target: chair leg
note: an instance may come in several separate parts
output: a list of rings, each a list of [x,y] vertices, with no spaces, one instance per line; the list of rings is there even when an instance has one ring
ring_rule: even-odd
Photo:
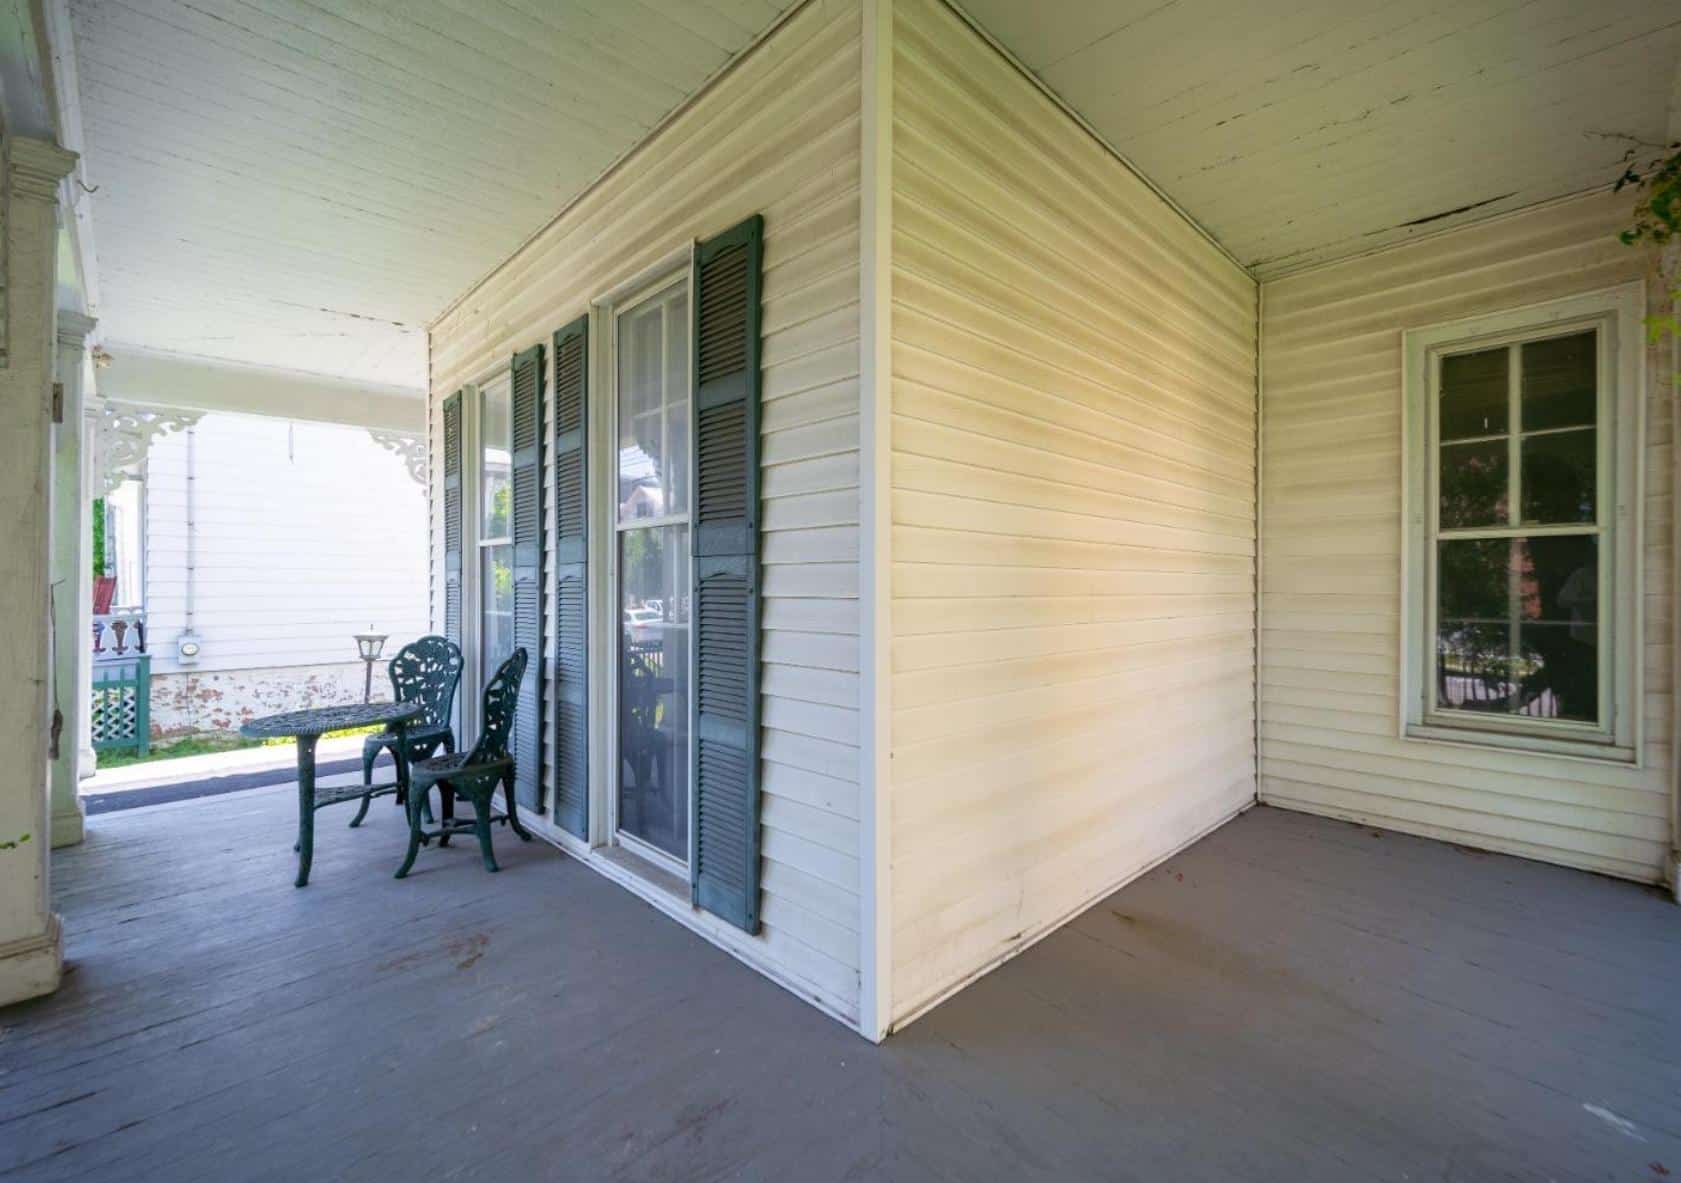
[[[531,842],[531,835],[523,826],[518,819],[515,795],[515,779],[511,770],[503,779],[503,786],[508,825],[519,837],[523,841]]]
[[[422,794],[421,805],[421,811],[423,819],[427,825],[435,824],[435,820],[430,803],[430,793]],[[422,758],[429,758],[435,752],[435,748],[427,751]]]
[[[439,841],[440,847],[447,847],[451,836],[451,826],[454,820],[455,791],[449,781],[441,781],[438,785],[440,796],[439,823],[442,829]]]
[[[357,812],[349,824],[349,828],[358,828],[368,812],[372,799],[371,793],[362,795]],[[365,784],[370,783],[365,780]]]
[[[370,785],[372,781],[373,769],[382,748],[365,746],[362,759],[363,763],[363,785]]]
[[[494,793],[494,784],[488,789],[476,794],[473,799],[475,811],[475,828],[485,869],[489,872],[498,872],[499,868],[494,857],[489,818],[491,803]]]
[[[420,812],[416,798],[417,794],[411,791],[406,806],[406,810],[409,827],[409,841],[405,857],[402,864],[396,873],[395,878],[400,879],[406,877],[413,864],[422,841],[422,832],[420,820]],[[421,801],[429,794],[423,791],[419,795]]]

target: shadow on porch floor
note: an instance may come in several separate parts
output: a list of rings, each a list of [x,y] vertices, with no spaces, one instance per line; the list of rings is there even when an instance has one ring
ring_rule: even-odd
[[[292,793],[266,790],[91,818],[87,844],[55,855],[55,886],[73,970],[56,996],[0,1012],[0,1177],[11,1179],[1142,1179],[1659,1179],[1681,1170],[1681,915],[1656,892],[1591,876],[1270,809],[1255,809],[1106,901],[876,1049],[569,858],[497,831],[501,875],[482,873],[472,843],[424,851],[409,881],[390,879],[403,847],[397,810],[378,802],[365,831],[347,832],[348,808],[321,814],[312,886],[291,888]]]

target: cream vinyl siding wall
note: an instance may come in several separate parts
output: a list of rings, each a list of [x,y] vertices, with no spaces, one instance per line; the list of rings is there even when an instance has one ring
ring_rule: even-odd
[[[893,98],[892,377],[892,1015],[902,1021],[1250,803],[1254,794],[1253,712],[1255,367],[1256,284],[937,0],[897,0]]]
[[[858,593],[860,10],[854,0],[814,0],[441,318],[431,331],[431,441],[437,448],[441,399],[521,349],[542,341],[552,367],[551,333],[587,310],[590,303],[683,248],[759,212],[765,216],[762,448],[762,719],[763,931],[757,939],[738,936],[776,977],[852,1022],[857,1018],[859,991],[859,624]],[[441,488],[433,486],[433,617],[441,614]],[[614,448],[599,433],[591,442],[591,468],[615,463]],[[607,393],[598,379],[590,394],[597,426]],[[592,652],[592,679],[605,679],[607,654]],[[547,538],[552,570],[553,506],[551,470]],[[608,324],[601,321],[591,342],[597,352]],[[591,519],[598,545],[603,518]]]
[[[1399,739],[1403,330],[1517,307],[1646,278],[1646,256],[1615,241],[1630,201],[1602,194],[1557,204],[1266,284],[1264,297],[1263,628],[1261,698],[1263,801],[1643,880],[1659,879],[1670,843],[1672,579],[1672,387],[1667,366],[1655,352],[1647,358],[1644,479],[1642,767]]]

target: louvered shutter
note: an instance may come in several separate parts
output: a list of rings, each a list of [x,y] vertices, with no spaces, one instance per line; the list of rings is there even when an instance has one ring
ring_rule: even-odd
[[[443,624],[444,635],[458,646],[462,644],[462,556],[463,534],[462,469],[462,392],[458,391],[445,399],[442,405],[443,541],[444,551]]]
[[[513,553],[513,634],[515,647],[524,647],[528,656],[527,674],[521,679],[514,721],[512,749],[515,760],[515,795],[521,806],[540,811],[543,803],[542,735],[543,701],[543,529],[542,458],[544,389],[544,347],[540,344],[514,355],[511,364],[511,503],[510,530]]]
[[[554,821],[570,833],[588,841],[588,693],[587,498],[588,314],[554,333],[554,433],[552,449],[556,535],[554,737],[555,796]]]
[[[692,533],[696,680],[691,731],[695,805],[690,847],[692,898],[697,905],[752,933],[759,928],[758,493],[759,458],[761,217],[756,216],[702,245],[694,255],[694,319],[695,491]]]

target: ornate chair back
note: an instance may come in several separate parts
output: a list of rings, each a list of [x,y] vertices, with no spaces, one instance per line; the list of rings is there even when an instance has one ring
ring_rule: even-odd
[[[471,764],[487,763],[503,759],[508,753],[508,744],[518,700],[519,686],[527,665],[527,651],[520,646],[503,662],[484,689],[482,704],[483,730],[467,762]]]
[[[453,701],[458,688],[464,662],[460,648],[445,637],[430,634],[404,646],[389,662],[388,671],[398,702],[418,701],[423,704],[424,712],[410,723],[411,728],[445,726],[450,723]]]

